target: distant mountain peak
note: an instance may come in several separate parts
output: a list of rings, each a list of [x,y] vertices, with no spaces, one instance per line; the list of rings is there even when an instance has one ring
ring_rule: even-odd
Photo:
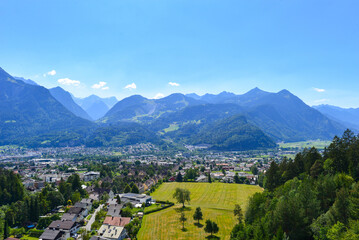
[[[185,95],[188,97],[190,97],[194,99],[198,100],[202,97],[195,93],[190,93]]]
[[[266,91],[259,89],[261,88],[256,87],[252,89],[247,92],[248,93],[268,93]]]
[[[293,95],[291,92],[286,89],[284,89],[280,91],[279,90],[278,94],[289,94]]]

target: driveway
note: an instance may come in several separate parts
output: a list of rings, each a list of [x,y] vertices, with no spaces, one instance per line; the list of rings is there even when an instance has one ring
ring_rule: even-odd
[[[92,215],[91,219],[90,219],[85,228],[87,232],[90,232],[91,230],[91,225],[94,223],[97,212],[98,212],[103,208],[103,204],[99,205],[99,206]]]

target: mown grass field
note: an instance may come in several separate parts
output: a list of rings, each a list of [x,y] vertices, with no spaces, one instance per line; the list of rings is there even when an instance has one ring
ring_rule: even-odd
[[[186,231],[181,231],[181,224],[179,220],[181,204],[177,204],[170,208],[144,216],[141,229],[138,235],[138,240],[156,240],[175,239],[192,240],[205,239],[209,234],[205,233],[204,226],[200,227],[194,225],[193,215],[196,207],[201,207],[203,215],[202,225],[207,218],[213,220],[219,225],[219,232],[216,234],[221,240],[230,239],[230,233],[236,222],[233,213],[234,205],[239,203],[244,210],[249,197],[255,193],[262,191],[260,187],[247,185],[236,184],[214,183],[163,183],[152,195],[154,199],[159,200],[176,202],[172,197],[173,193],[177,187],[188,189],[191,193],[191,200],[190,204],[186,204],[187,208],[185,213],[187,220],[185,224]]]
[[[287,143],[279,143],[280,148],[297,148],[301,149],[315,147],[318,149],[323,149],[328,146],[332,142],[330,141],[325,141],[318,140],[314,141],[306,141]]]

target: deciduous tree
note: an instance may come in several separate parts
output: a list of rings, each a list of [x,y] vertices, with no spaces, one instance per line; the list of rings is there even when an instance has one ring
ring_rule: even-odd
[[[183,209],[185,206],[185,202],[190,202],[190,191],[186,189],[178,188],[177,187],[172,197],[176,199],[178,203],[182,203],[183,205]]]

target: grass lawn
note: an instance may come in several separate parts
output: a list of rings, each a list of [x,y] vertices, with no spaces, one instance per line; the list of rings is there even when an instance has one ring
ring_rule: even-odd
[[[191,192],[191,200],[190,205],[186,204],[185,214],[187,219],[185,226],[186,230],[182,232],[179,220],[181,204],[179,204],[161,211],[145,215],[142,222],[142,226],[138,235],[138,240],[165,239],[183,239],[190,240],[205,239],[209,234],[205,233],[203,225],[199,227],[194,224],[193,215],[196,207],[201,207],[203,215],[202,225],[207,218],[213,220],[219,225],[219,231],[216,235],[222,240],[230,238],[230,233],[236,222],[233,213],[234,205],[238,203],[244,210],[250,195],[262,191],[260,187],[240,184],[212,183],[163,183],[152,195],[154,199],[159,200],[176,202],[171,196],[177,187],[186,188]]]

